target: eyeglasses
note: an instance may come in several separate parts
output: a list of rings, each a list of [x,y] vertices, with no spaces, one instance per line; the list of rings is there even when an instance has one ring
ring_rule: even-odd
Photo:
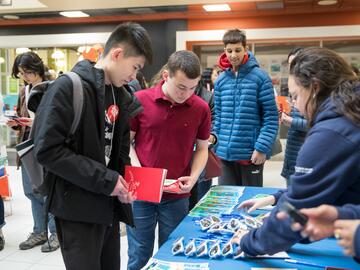
[[[23,71],[25,72],[20,72],[16,75],[19,77],[27,77],[35,73],[32,71]]]

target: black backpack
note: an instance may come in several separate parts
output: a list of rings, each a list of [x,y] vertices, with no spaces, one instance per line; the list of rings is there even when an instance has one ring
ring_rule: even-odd
[[[23,167],[27,172],[33,191],[44,195],[48,195],[47,185],[44,182],[44,168],[36,159],[34,153],[34,143],[33,138],[37,124],[36,117],[35,117],[28,140],[21,143],[16,146],[16,149]],[[69,133],[68,138],[72,137],[76,131],[81,118],[82,111],[84,100],[83,88],[80,76],[73,72],[67,72],[62,75],[70,78],[73,86],[73,97],[74,119]],[[46,81],[36,85],[31,89],[28,102],[28,109],[35,112],[41,102],[42,97],[53,82]]]

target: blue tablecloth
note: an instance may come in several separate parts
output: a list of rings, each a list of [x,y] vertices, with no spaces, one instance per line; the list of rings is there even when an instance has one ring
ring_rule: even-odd
[[[172,244],[179,236],[184,236],[186,240],[204,235],[199,226],[196,225],[192,217],[187,216],[172,233],[166,243],[164,243],[155,255],[154,258],[161,260],[183,262],[201,263],[205,262],[209,263],[209,268],[212,269],[230,270],[235,269],[251,269],[252,267],[265,268],[278,268],[313,269],[322,269],[296,264],[288,263],[281,259],[251,259],[235,260],[231,258],[211,260],[204,258],[188,258],[183,255],[173,256],[171,252]],[[337,244],[335,238],[329,238],[310,244],[296,244],[287,252],[292,259],[314,263],[325,266],[341,267],[349,269],[360,269],[360,264],[356,263],[351,257],[344,256],[342,250]],[[274,193],[277,189],[269,188],[246,187],[244,193],[239,201],[248,199],[259,193]],[[259,210],[254,213],[256,214],[263,212]]]

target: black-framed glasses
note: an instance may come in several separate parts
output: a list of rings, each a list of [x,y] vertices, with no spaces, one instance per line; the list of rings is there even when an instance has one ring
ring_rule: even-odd
[[[25,71],[21,72],[22,71],[18,72],[17,76],[20,77],[27,77],[34,74],[34,72],[32,71]]]

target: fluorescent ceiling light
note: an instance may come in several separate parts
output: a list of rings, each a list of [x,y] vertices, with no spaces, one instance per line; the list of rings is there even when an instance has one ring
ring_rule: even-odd
[[[85,17],[89,17],[90,15],[85,13],[81,11],[62,11],[64,12],[59,12],[60,15],[67,17],[74,18]]]
[[[227,4],[215,4],[213,5],[203,5],[203,8],[208,12],[225,11],[230,11],[231,9],[229,5]]]
[[[16,20],[20,18],[19,16],[15,15],[3,15],[4,20],[5,19],[12,20]]]
[[[334,5],[338,3],[338,1],[336,0],[320,0],[319,2],[318,0],[318,5],[324,5],[322,6],[330,5]]]

